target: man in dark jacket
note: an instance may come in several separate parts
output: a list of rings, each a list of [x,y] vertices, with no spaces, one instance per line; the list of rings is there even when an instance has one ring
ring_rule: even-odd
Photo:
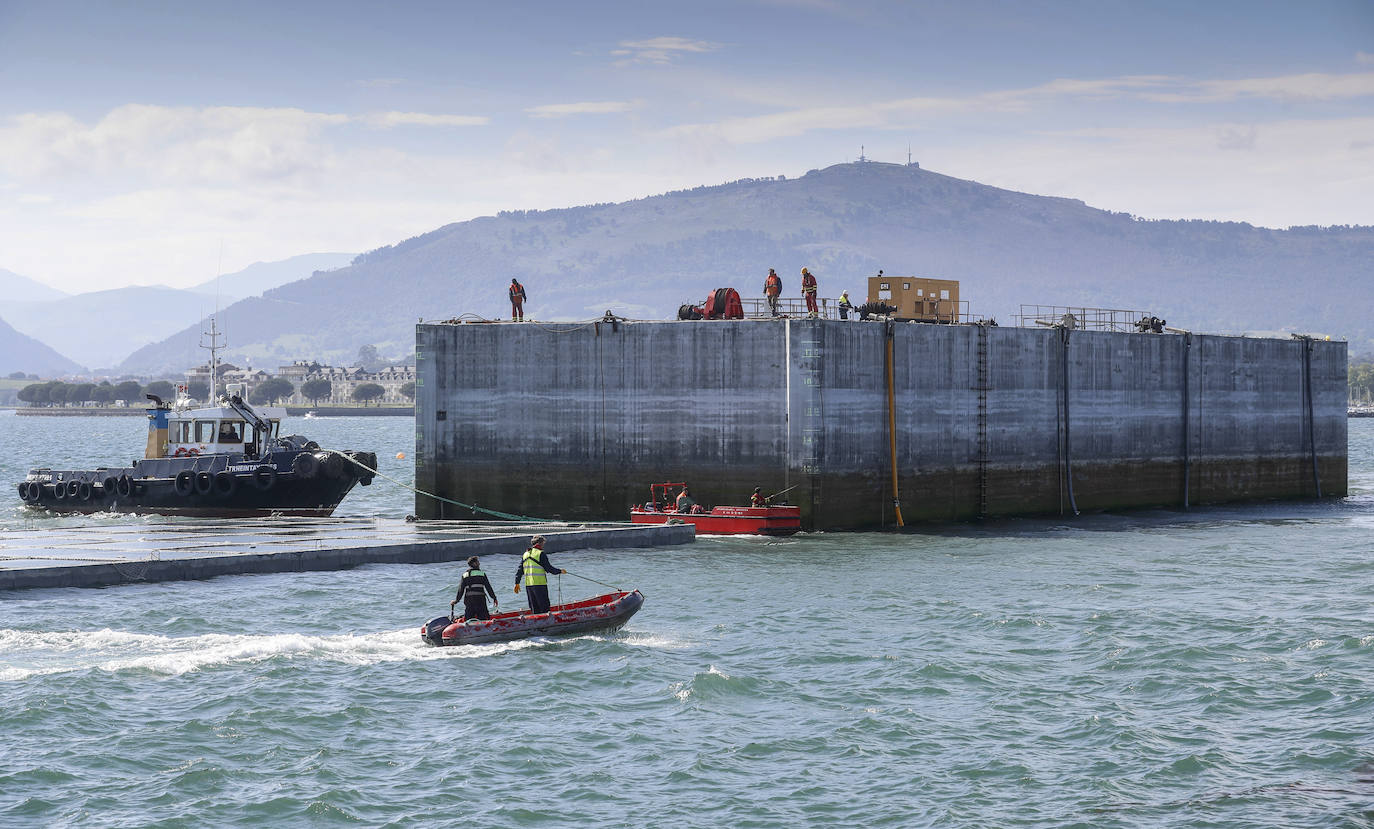
[[[490,595],[493,603],[499,607],[499,600],[487,576],[479,567],[479,559],[475,556],[468,559],[469,569],[464,573],[455,598],[451,605],[451,614],[459,599],[465,603],[464,619],[489,619],[490,615],[486,603],[486,595]]]
[[[515,576],[514,593],[520,593],[522,577],[525,583],[527,600],[531,611],[538,613],[547,612],[550,608],[547,583],[547,573],[561,574],[566,571],[554,567],[543,549],[546,541],[542,534],[532,537],[530,548],[525,551]]]

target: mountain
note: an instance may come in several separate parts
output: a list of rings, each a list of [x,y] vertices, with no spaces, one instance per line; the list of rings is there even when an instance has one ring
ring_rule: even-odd
[[[310,253],[272,262],[257,262],[237,272],[209,280],[187,290],[213,296],[218,289],[221,296],[237,298],[255,296],[265,291],[309,276],[316,271],[330,271],[347,265],[357,255],[352,253]]]
[[[443,319],[468,313],[501,318],[509,311],[504,291],[515,276],[530,293],[525,312],[538,319],[589,319],[611,309],[630,318],[673,318],[680,303],[703,301],[709,289],[730,285],[758,297],[769,266],[783,274],[788,297],[799,294],[799,267],[806,265],[819,276],[821,295],[866,294],[866,278],[882,267],[890,274],[958,279],[973,312],[1009,323],[1021,304],[1140,309],[1192,330],[1218,332],[1300,330],[1350,337],[1353,351],[1374,349],[1374,322],[1368,318],[1374,272],[1374,227],[1265,229],[1241,223],[1152,220],[1092,208],[1077,200],[1009,191],[905,165],[860,162],[811,171],[801,178],[745,180],[618,203],[545,211],[515,211],[458,223],[359,256],[351,266],[278,288],[228,307],[220,319],[231,331],[229,358],[265,364],[290,358],[345,359],[369,342],[385,353],[409,353],[416,318]],[[198,325],[132,355],[122,369],[143,372],[184,368],[169,363],[200,330]]]
[[[44,344],[19,332],[0,318],[0,376],[17,371],[36,374],[42,377],[52,377],[85,372],[83,368]]]
[[[12,301],[27,302],[34,302],[60,299],[68,294],[31,279],[0,267],[0,296]]]
[[[114,367],[140,347],[160,341],[193,321],[199,321],[215,311],[217,281],[220,301],[226,304],[290,281],[308,277],[314,270],[346,264],[353,254],[320,253],[297,256],[277,262],[259,263],[189,289],[176,289],[163,286],[133,286],[81,294],[40,302],[24,302],[0,297],[0,313],[10,320],[16,329],[49,345],[80,363],[96,368]],[[202,353],[194,343],[171,357],[179,364],[198,362]]]

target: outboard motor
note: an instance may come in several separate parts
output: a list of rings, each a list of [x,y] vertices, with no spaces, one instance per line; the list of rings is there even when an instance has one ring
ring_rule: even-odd
[[[431,644],[439,645],[442,641],[442,633],[445,628],[452,624],[452,620],[448,616],[435,618],[426,624],[422,633],[422,637]]]

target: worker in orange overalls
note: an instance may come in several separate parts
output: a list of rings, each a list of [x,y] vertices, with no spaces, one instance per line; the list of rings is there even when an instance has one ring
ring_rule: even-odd
[[[765,281],[764,290],[764,294],[768,302],[772,317],[778,317],[778,302],[782,287],[782,280],[771,267]]]
[[[508,291],[512,309],[512,321],[523,321],[523,303],[526,298],[526,293],[524,287],[513,277]]]
[[[814,317],[818,316],[817,295],[817,282],[814,276],[809,272],[808,268],[804,267],[801,270],[801,278],[802,292],[805,299],[808,316]]]

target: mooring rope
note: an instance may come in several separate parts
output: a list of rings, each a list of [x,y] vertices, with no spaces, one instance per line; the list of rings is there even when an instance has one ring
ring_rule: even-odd
[[[387,475],[362,463],[354,458],[336,450],[322,450],[339,456],[374,475],[389,481],[418,494],[443,502],[503,519],[535,523],[558,523],[553,519],[539,518],[503,512],[461,502],[421,490],[411,485]]]

